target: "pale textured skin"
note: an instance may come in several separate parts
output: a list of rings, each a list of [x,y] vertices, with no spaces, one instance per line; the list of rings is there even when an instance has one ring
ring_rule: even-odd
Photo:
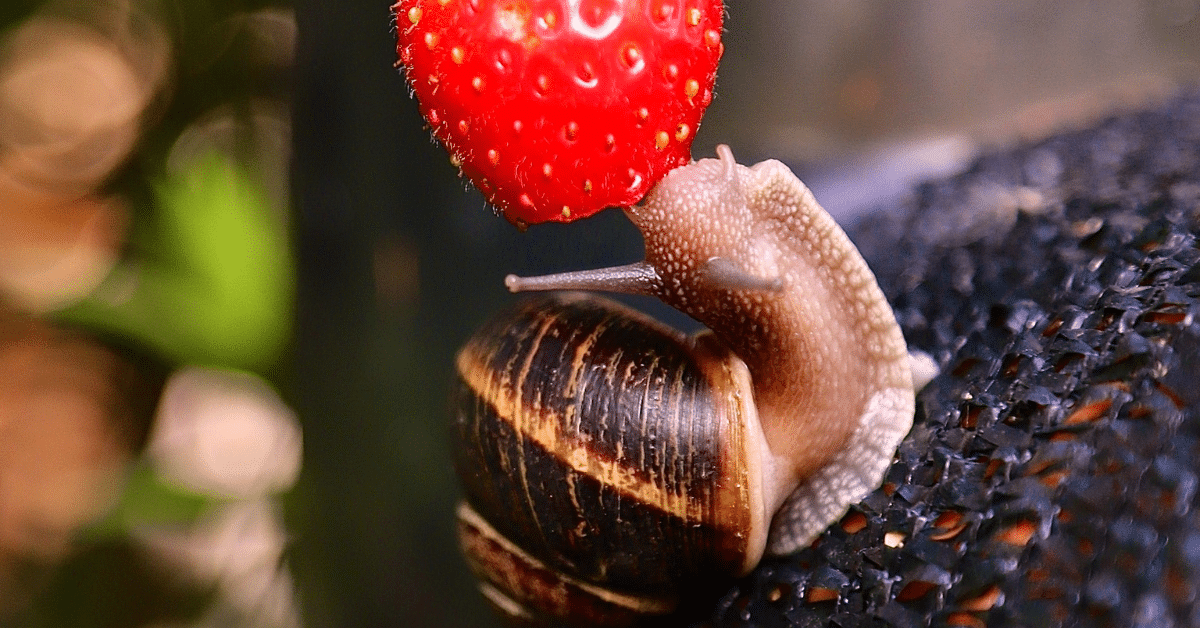
[[[779,554],[799,550],[879,484],[900,441],[910,428],[915,403],[906,345],[891,310],[866,263],[845,234],[785,165],[772,159],[749,168],[736,164],[728,148],[721,146],[719,160],[705,159],[671,172],[629,215],[646,238],[646,264],[655,270],[659,281],[652,294],[705,324],[746,363],[753,379],[755,400],[773,460],[765,464],[766,512],[776,512],[767,551]]]

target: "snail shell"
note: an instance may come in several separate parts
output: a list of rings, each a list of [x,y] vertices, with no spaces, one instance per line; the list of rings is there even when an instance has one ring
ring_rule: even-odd
[[[646,240],[646,261],[623,267],[507,281],[514,290],[595,289],[653,295],[702,322],[710,331],[688,338],[622,306],[590,295],[570,294],[531,299],[483,327],[460,352],[453,420],[456,463],[467,496],[459,518],[463,546],[488,598],[509,617],[575,626],[626,624],[641,616],[668,612],[689,579],[747,573],[767,551],[781,555],[801,548],[879,484],[913,416],[913,387],[904,340],[874,277],[847,237],[785,166],[772,160],[746,169],[722,146],[719,160],[705,159],[671,172],[629,215]]]
[[[748,371],[739,359],[706,334],[693,342],[634,311],[612,302],[575,293],[527,300],[477,333],[459,354],[457,367],[462,381],[453,405],[456,462],[470,506],[461,516],[473,535],[492,536],[475,517],[491,523],[494,532],[553,570],[582,583],[627,593],[607,602],[639,611],[667,609],[678,586],[696,574],[745,572],[762,552],[767,537],[761,471],[756,468],[764,443],[753,405]],[[475,556],[475,568],[506,590],[528,580],[526,573],[496,574],[488,561]],[[569,607],[543,597],[531,603]]]

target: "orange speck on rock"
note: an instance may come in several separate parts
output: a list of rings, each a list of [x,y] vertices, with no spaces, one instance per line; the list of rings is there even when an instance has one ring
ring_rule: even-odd
[[[1002,591],[998,585],[992,585],[977,596],[963,600],[959,605],[960,609],[966,611],[973,611],[980,612],[989,610],[995,606],[1000,600],[1002,596]]]
[[[1033,521],[1021,520],[1010,525],[1002,530],[996,535],[996,539],[1004,543],[1015,546],[1022,546],[1027,545],[1038,529]]]
[[[1105,398],[1079,406],[1068,415],[1064,421],[1064,425],[1074,425],[1082,423],[1091,422],[1101,417],[1111,408],[1113,401],[1111,398]]]

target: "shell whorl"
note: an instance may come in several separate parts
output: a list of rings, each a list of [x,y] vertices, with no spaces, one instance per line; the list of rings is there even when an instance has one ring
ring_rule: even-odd
[[[464,347],[456,360],[460,382],[452,409],[456,464],[469,504],[503,536],[546,565],[573,578],[618,591],[655,596],[669,595],[685,582],[708,573],[738,574],[750,569],[764,550],[766,519],[758,461],[763,445],[744,364],[716,343],[686,338],[623,306],[590,296],[556,294],[529,299],[479,331]]]

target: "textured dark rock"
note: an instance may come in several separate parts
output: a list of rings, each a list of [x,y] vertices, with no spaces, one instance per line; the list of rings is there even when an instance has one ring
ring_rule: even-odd
[[[799,555],[767,561],[724,594],[710,624],[717,626],[915,627],[922,626],[1200,626],[1200,248],[1200,93],[1193,90],[1152,111],[1114,117],[1094,127],[982,158],[965,174],[921,186],[907,207],[889,209],[851,230],[894,305],[911,346],[932,354],[944,370],[919,396],[915,427],[898,452],[885,484]]]

